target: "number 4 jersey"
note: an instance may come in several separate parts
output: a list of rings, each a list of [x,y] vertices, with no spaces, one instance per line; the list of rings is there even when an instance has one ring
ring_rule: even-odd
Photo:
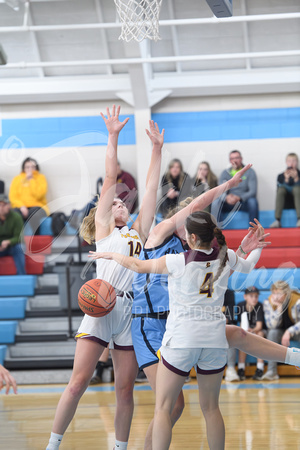
[[[116,227],[111,234],[96,243],[96,252],[117,252],[127,256],[132,256],[138,258],[142,249],[142,243],[139,235],[136,230],[127,228],[129,226],[125,226],[120,229]],[[97,259],[97,278],[102,279],[110,283],[114,287],[123,291],[131,291],[134,272],[126,268],[111,260]]]
[[[236,264],[237,259],[235,254],[232,250],[228,250],[228,261],[218,280],[214,283],[215,278],[221,262],[218,257],[219,249],[215,247],[209,250],[192,250],[176,255],[166,255],[166,263],[169,274],[168,281],[169,287],[170,313],[167,321],[166,332],[163,339],[162,345],[174,348],[228,348],[225,332],[226,319],[222,312],[222,308],[231,268]]]

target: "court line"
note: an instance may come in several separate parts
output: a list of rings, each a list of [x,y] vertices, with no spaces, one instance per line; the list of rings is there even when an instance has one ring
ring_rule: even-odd
[[[300,389],[300,383],[281,383],[283,384],[275,383],[257,383],[253,384],[239,383],[235,383],[237,384],[225,385],[220,386],[222,390],[230,390],[253,389],[267,389],[265,390],[274,389]],[[54,387],[23,387],[25,388],[19,387],[18,392],[20,394],[38,394],[57,393],[61,393],[64,391],[65,387],[52,386]],[[97,387],[96,386],[92,387],[89,387],[86,392],[114,392],[115,390],[114,386],[101,386]],[[134,391],[151,391],[151,388],[149,384],[141,386],[135,386]],[[197,390],[197,384],[193,384],[191,385],[184,385],[182,390]],[[5,395],[3,392],[1,395]]]

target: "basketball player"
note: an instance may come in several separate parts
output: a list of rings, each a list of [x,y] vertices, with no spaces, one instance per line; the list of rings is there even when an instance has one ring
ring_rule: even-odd
[[[111,351],[114,369],[116,398],[115,431],[116,438],[115,449],[126,450],[133,411],[133,389],[135,378],[137,374],[137,364],[131,337],[131,312],[132,302],[131,287],[134,273],[113,262],[109,263],[98,260],[97,265],[97,277],[110,283],[117,290],[117,302],[111,313],[104,317],[96,318],[85,315],[76,336],[77,341],[73,371],[70,381],[59,402],[56,412],[52,431],[47,450],[53,450],[58,449],[64,434],[75,413],[79,400],[87,388],[99,358],[112,339],[113,343]],[[128,211],[124,203],[115,196],[117,173],[117,146],[119,133],[129,120],[119,121],[120,107],[113,106],[111,115],[107,107],[107,118],[101,113],[109,134],[105,161],[106,173],[98,205],[90,211],[89,215],[85,218],[81,227],[81,234],[87,242],[96,242],[97,251],[118,251],[126,255],[138,258],[149,231],[154,218],[161,160],[161,151],[163,144],[164,130],[160,133],[158,126],[150,120],[150,131],[146,131],[153,145],[151,160],[146,181],[146,190],[138,216],[130,230],[126,225],[129,219]]]
[[[261,248],[254,250],[246,260],[239,258],[232,250],[228,250],[225,239],[220,229],[215,224],[210,214],[202,211],[191,214],[186,221],[186,240],[191,250],[185,253],[166,255],[156,260],[140,261],[115,253],[98,253],[93,256],[113,260],[139,273],[169,274],[170,310],[165,334],[162,342],[161,353],[163,363],[159,364],[156,389],[156,412],[153,431],[153,446],[154,450],[169,448],[171,440],[172,414],[185,379],[193,365],[197,365],[197,376],[199,389],[200,403],[206,420],[209,445],[211,449],[223,449],[225,437],[223,420],[218,407],[219,392],[227,355],[227,344],[225,332],[226,320],[222,313],[224,294],[227,288],[228,278],[232,270],[248,273],[253,269],[260,256]],[[215,237],[220,248],[211,246]],[[294,349],[288,349],[292,354]],[[256,336],[259,341],[264,340]]]

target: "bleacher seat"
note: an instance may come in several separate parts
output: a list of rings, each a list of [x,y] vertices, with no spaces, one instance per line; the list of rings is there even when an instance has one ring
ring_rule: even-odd
[[[16,321],[1,321],[0,324],[0,344],[11,344],[15,342],[15,336],[18,324],[18,322]]]
[[[226,230],[233,229],[247,229],[249,226],[249,214],[246,212],[238,211],[229,219],[228,214],[221,214],[221,221],[223,222],[222,229]],[[281,223],[283,228],[291,228],[296,226],[297,219],[296,212],[294,209],[283,210],[281,219]],[[263,227],[267,228],[273,223],[275,219],[274,210],[268,210],[264,211],[259,211],[259,219]]]
[[[235,272],[233,274],[229,279],[228,288],[237,291],[241,291],[245,290],[247,286],[256,286],[260,290],[269,290],[271,286],[274,282],[279,280],[283,280],[289,283],[292,288],[299,289],[300,285],[300,268],[286,268],[282,267],[277,269],[254,269],[250,274],[246,274]]]
[[[7,319],[21,319],[25,318],[25,313],[27,301],[27,297],[8,297],[2,298],[1,296],[0,301],[0,320]]]
[[[0,364],[3,365],[4,363],[4,361],[6,356],[7,346],[5,345],[0,345]]]
[[[0,297],[16,297],[25,296],[23,297],[33,296],[36,282],[36,276],[32,275],[13,275],[9,276],[0,276]]]
[[[51,247],[53,239],[52,236],[28,236],[24,236],[26,248],[25,262],[26,272],[29,275],[35,275],[43,273],[44,264],[46,255],[51,253]],[[13,258],[10,256],[0,258],[0,275],[16,275],[16,269]]]
[[[53,236],[52,227],[51,228],[52,221],[52,217],[48,217],[41,220],[40,226],[39,230],[40,236]],[[69,223],[67,222],[65,229],[63,233],[65,235],[75,235],[77,234],[77,230],[75,228],[71,227]],[[25,229],[24,230],[24,235],[28,236],[32,236],[32,231],[29,225],[26,225]]]

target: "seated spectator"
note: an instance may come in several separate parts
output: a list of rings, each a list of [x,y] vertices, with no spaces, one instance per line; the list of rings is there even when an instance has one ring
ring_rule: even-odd
[[[257,178],[254,171],[251,167],[245,174],[242,181],[239,186],[228,191],[211,204],[211,211],[218,221],[221,221],[221,213],[226,212],[240,210],[249,212],[249,221],[254,221],[254,218],[258,218],[258,203],[256,198],[257,192]],[[240,170],[244,167],[241,153],[237,150],[230,151],[229,159],[231,164],[230,168],[223,171],[219,179],[219,185],[230,179]]]
[[[181,161],[178,159],[172,159],[169,164],[168,170],[163,176],[161,181],[162,197],[160,205],[160,211],[164,218],[167,216],[169,211],[177,206],[181,200],[189,196],[190,184],[190,178],[188,174],[183,171],[183,167]]]
[[[129,213],[133,213],[137,209],[138,205],[137,190],[136,183],[134,179],[131,174],[122,170],[121,166],[118,160],[117,171],[117,179],[116,192],[116,196],[122,200],[123,200],[127,207]]]
[[[275,220],[270,226],[270,228],[276,228],[281,227],[281,220],[282,212],[284,208],[289,209],[296,209],[297,217],[297,221],[296,226],[300,228],[300,172],[298,168],[298,158],[297,154],[293,153],[289,153],[286,158],[286,164],[287,166],[286,171],[278,175],[277,182],[276,207],[275,208]]]
[[[258,301],[259,295],[259,290],[254,286],[246,288],[244,296],[245,300],[237,305],[237,320],[243,330],[250,332],[259,336],[264,337],[265,335],[263,328],[264,328],[264,316],[263,305]],[[238,374],[240,380],[245,380],[245,368],[246,354],[240,351],[239,353]],[[261,380],[264,372],[264,361],[260,359],[257,359],[257,366],[256,371],[253,377],[254,380]]]
[[[4,181],[0,180],[0,194],[4,194],[5,190],[5,185]]]
[[[7,256],[13,256],[18,275],[22,275],[26,274],[25,267],[25,258],[24,253],[22,247],[20,243],[20,237],[23,227],[23,221],[19,214],[11,209],[10,203],[8,197],[4,194],[0,194],[0,257]]]
[[[29,222],[31,228],[34,234],[39,234],[39,227],[41,219],[49,215],[49,211],[46,200],[47,186],[47,182],[45,176],[39,172],[39,167],[35,159],[27,158],[23,161],[22,170],[20,174],[13,178],[9,192],[9,197],[11,202],[11,206],[20,214],[25,222]]]
[[[191,196],[194,198],[205,192],[210,189],[214,188],[218,185],[218,181],[216,175],[212,171],[208,162],[203,161],[199,164],[196,175],[192,181],[191,186]]]
[[[264,301],[263,305],[266,325],[268,330],[267,333],[267,338],[272,341],[289,347],[291,338],[300,341],[300,293],[296,291],[292,291],[288,283],[280,280],[275,282],[271,287],[271,294],[269,298]],[[279,377],[277,371],[277,363],[273,361],[268,361],[268,369],[262,378],[268,380],[277,380]]]

